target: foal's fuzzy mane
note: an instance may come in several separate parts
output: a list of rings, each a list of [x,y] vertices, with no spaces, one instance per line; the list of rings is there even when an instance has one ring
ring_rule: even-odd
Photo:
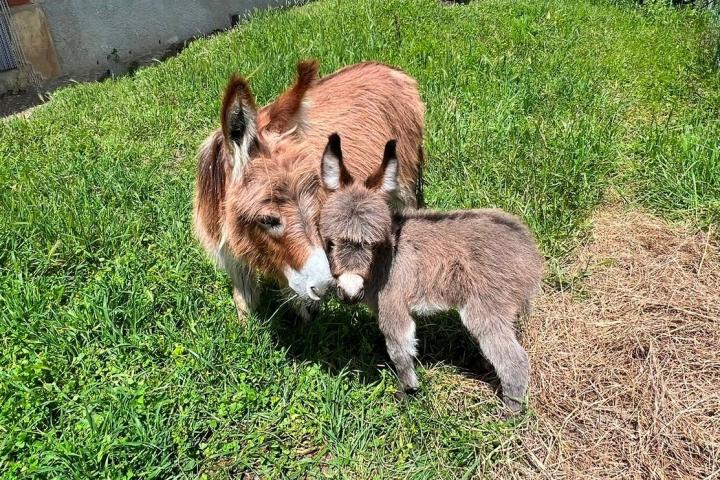
[[[322,211],[320,225],[321,233],[324,237],[359,243],[381,243],[389,239],[391,232],[392,219],[390,207],[382,195],[375,194],[361,187],[352,186],[329,195]]]

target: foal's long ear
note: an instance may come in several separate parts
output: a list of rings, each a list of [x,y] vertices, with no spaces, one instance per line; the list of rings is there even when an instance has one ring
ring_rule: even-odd
[[[394,192],[398,187],[398,162],[396,152],[396,140],[389,140],[385,147],[382,163],[378,168],[365,182],[365,186],[370,189],[380,189],[387,193]]]
[[[234,74],[229,81],[225,90],[221,110],[222,131],[225,144],[232,154],[233,177],[239,178],[245,166],[249,161],[251,150],[256,143],[256,123],[257,111],[254,99],[246,80],[238,74]]]
[[[328,142],[324,151],[321,163],[321,173],[323,186],[329,190],[336,190],[341,187],[353,183],[353,178],[347,170],[344,164],[342,154],[340,137],[336,132],[328,137]]]

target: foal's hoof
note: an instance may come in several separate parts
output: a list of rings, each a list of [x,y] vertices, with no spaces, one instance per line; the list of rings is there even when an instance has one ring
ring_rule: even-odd
[[[404,391],[398,390],[393,395],[396,401],[401,402],[407,399],[407,395],[408,396]]]
[[[408,387],[403,390],[399,390],[394,393],[393,396],[394,396],[396,400],[401,401],[406,400],[409,396],[413,396],[418,392],[418,388],[416,387]]]
[[[407,395],[411,395],[414,396],[419,391],[419,387],[406,387],[404,390]]]
[[[504,397],[503,400],[504,404],[509,412],[507,416],[511,417],[521,413],[523,409],[523,404],[520,400],[513,398],[508,397]]]

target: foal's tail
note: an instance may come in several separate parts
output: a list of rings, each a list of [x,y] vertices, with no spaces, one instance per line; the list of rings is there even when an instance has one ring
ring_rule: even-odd
[[[531,314],[532,310],[532,304],[530,299],[525,299],[520,309],[519,316],[522,317],[527,317]]]

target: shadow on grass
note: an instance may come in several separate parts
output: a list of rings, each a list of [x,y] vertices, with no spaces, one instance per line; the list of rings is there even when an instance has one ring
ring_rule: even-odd
[[[393,367],[387,354],[383,336],[373,315],[363,306],[345,306],[334,299],[327,301],[313,320],[305,324],[288,304],[278,311],[277,306],[282,303],[282,298],[274,293],[264,302],[260,310],[264,318],[271,318],[269,323],[280,347],[287,350],[289,356],[298,362],[310,362],[319,364],[330,374],[337,374],[343,369],[356,372],[363,383],[372,383],[380,379],[380,369]],[[477,344],[470,336],[462,325],[457,313],[417,319],[418,359],[425,368],[440,364],[450,365],[469,378],[488,383],[497,391],[499,384],[492,367],[482,354]]]

